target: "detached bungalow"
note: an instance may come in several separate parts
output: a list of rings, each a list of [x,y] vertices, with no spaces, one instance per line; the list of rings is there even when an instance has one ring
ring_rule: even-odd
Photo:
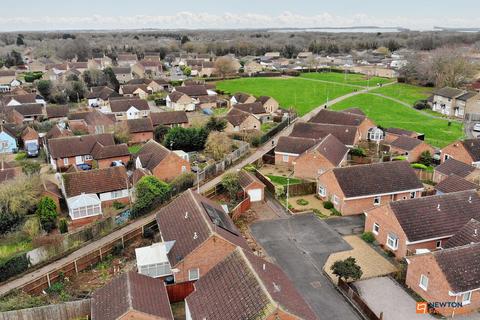
[[[324,200],[330,200],[336,209],[345,215],[359,214],[375,207],[391,201],[420,197],[424,188],[421,182],[418,178],[408,162],[404,161],[397,161],[347,167],[335,168],[322,174],[318,178],[318,194]]]
[[[130,199],[130,194],[128,182],[128,178],[125,167],[121,166],[99,169],[62,174],[61,181],[61,188],[67,203],[69,214],[72,220],[102,215],[102,208],[110,206],[115,202],[128,203]]]
[[[402,155],[407,157],[407,161],[412,162],[416,162],[420,160],[420,157],[423,152],[429,152],[433,157],[435,149],[423,141],[415,138],[411,138],[406,136],[401,136],[390,143],[390,152],[395,155]]]
[[[425,139],[423,134],[412,131],[402,129],[398,128],[388,128],[386,129],[385,130],[385,141],[387,144],[392,142],[399,138],[400,136],[404,136],[421,140]]]
[[[109,99],[113,97],[118,97],[120,96],[117,92],[110,88],[106,86],[101,86],[99,87],[92,87],[90,90],[92,91],[87,95],[88,105],[91,107],[100,107],[107,106],[108,104]]]
[[[238,104],[252,103],[256,101],[256,98],[252,95],[240,92],[237,92],[231,97],[230,102],[232,106]]]
[[[149,116],[150,112],[150,108],[147,101],[141,99],[135,98],[130,99],[114,99],[110,100],[110,110],[115,116],[117,120],[124,120],[137,119]]]
[[[345,145],[350,148],[359,143],[361,137],[358,131],[357,127],[353,126],[344,125],[326,124],[321,124],[306,122],[296,122],[290,135],[292,137],[309,138],[318,140],[323,138],[330,134],[334,136],[341,142]]]
[[[167,112],[152,112],[150,115],[154,128],[160,125],[171,127],[188,127],[189,122],[187,115],[185,111],[171,111]]]
[[[451,175],[455,175],[463,178],[469,181],[475,182],[479,182],[480,173],[480,169],[452,158],[449,158],[441,164],[436,167],[435,168],[433,179],[434,183],[439,183]]]
[[[124,84],[133,79],[133,75],[130,67],[128,66],[126,67],[112,67],[112,71],[113,71],[116,77],[120,84]]]
[[[143,143],[153,139],[153,127],[152,122],[150,118],[142,118],[140,119],[131,119],[126,121],[127,126],[130,134],[129,143],[135,144],[138,143]]]
[[[166,104],[167,108],[168,108],[175,111],[195,111],[195,106],[197,102],[197,101],[186,94],[182,93],[178,91],[174,91],[167,96],[166,100]]]
[[[128,84],[129,85],[121,85],[119,91],[120,94],[126,97],[130,97],[131,98],[136,97],[142,99],[146,99],[151,92],[145,84],[136,84],[132,85]]]
[[[247,112],[241,110],[236,108],[232,108],[225,117],[227,121],[227,125],[224,131],[230,133],[237,132],[255,130],[260,130],[261,126],[261,121],[254,114]]]
[[[266,110],[260,102],[253,102],[255,103],[236,104],[232,107],[235,109],[241,110],[241,111],[249,113],[253,115],[257,118],[263,123],[272,121],[272,115],[268,112]]]

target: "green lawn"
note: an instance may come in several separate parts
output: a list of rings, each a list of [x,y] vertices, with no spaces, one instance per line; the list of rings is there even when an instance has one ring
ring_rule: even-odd
[[[401,101],[413,105],[417,100],[426,99],[431,95],[433,89],[429,88],[411,85],[398,83],[392,85],[379,88],[371,91],[373,93],[377,93],[400,100]]]
[[[273,184],[282,185],[287,185],[288,181],[288,177],[270,175],[266,175],[271,181]],[[290,178],[289,185],[298,184],[302,182],[302,180],[294,178]]]
[[[226,114],[229,109],[226,107],[221,107],[219,108],[214,108],[213,111],[215,116],[222,116],[222,115]]]
[[[131,154],[135,154],[138,153],[138,152],[142,146],[141,144],[135,144],[137,145],[132,145],[128,147],[128,149]]]
[[[393,79],[378,77],[371,77],[369,80],[366,75],[360,74],[355,74],[332,72],[322,72],[318,73],[315,72],[311,73],[304,73],[299,76],[302,77],[312,79],[336,82],[354,85],[367,87],[369,85],[370,87],[375,86],[380,83],[384,84],[396,81]]]
[[[463,125],[453,121],[449,127],[447,120],[432,118],[415,110],[390,100],[370,94],[361,94],[345,100],[332,106],[331,109],[336,110],[342,110],[353,106],[358,107],[364,111],[366,115],[382,127],[396,127],[423,133],[426,135],[426,141],[430,144],[437,147],[443,147],[453,141],[463,137]]]
[[[331,100],[354,91],[357,87],[341,84],[335,85],[327,83],[317,82],[299,78],[243,78],[238,79],[223,81],[217,83],[217,89],[232,94],[240,91],[252,94],[256,96],[260,96],[264,95],[271,96],[277,100],[281,106],[285,108],[294,107],[300,116],[323,104],[327,101],[327,97]]]
[[[261,126],[261,130],[264,134],[265,133],[269,131],[273,128],[277,126],[278,124],[279,123],[272,122],[268,122],[266,123],[262,123]]]
[[[26,239],[22,240],[13,242],[5,241],[4,243],[0,243],[0,261],[4,259],[12,256],[16,254],[17,253],[24,252],[32,249],[32,243],[29,239]]]

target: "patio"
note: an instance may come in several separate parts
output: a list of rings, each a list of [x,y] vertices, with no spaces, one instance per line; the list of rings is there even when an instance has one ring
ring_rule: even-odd
[[[315,208],[315,213],[319,212],[321,214],[316,214],[319,215],[329,216],[333,213],[331,211],[324,208],[323,203],[320,199],[316,198],[314,194],[310,194],[312,195],[307,195],[292,197],[289,198],[289,203],[291,210],[297,213],[309,211],[313,211]],[[296,202],[301,199],[302,199],[308,202],[308,204],[302,205]]]

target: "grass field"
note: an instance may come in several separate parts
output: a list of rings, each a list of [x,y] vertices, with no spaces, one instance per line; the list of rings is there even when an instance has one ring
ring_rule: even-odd
[[[433,89],[405,84],[400,83],[396,83],[389,86],[379,88],[371,91],[373,93],[377,93],[382,94],[389,97],[397,99],[408,104],[413,105],[417,100],[426,99],[431,95]]]
[[[284,185],[291,184],[289,185],[298,184],[302,182],[302,181],[298,179],[294,178],[290,178],[289,180],[289,182],[287,177],[278,176],[270,175],[266,175],[271,181],[274,184],[280,185]]]
[[[337,85],[326,83],[312,81],[300,78],[244,78],[218,82],[217,88],[228,93],[233,94],[237,92],[244,92],[259,96],[265,95],[274,97],[280,104],[283,108],[293,107],[298,113],[301,116],[307,113],[313,109],[323,104],[327,101],[327,97],[331,100],[349,93],[357,89],[356,87],[341,84]]]
[[[394,79],[385,78],[377,77],[372,77],[368,80],[367,76],[360,74],[349,74],[334,72],[324,72],[318,73],[315,72],[311,73],[304,73],[300,75],[300,77],[319,80],[328,81],[367,87],[368,86],[372,87],[380,83],[383,84],[389,83],[394,81]]]
[[[361,94],[345,100],[332,106],[331,109],[336,110],[342,110],[353,106],[358,107],[364,111],[366,115],[382,127],[397,127],[409,130],[420,132],[425,134],[427,143],[437,147],[443,147],[453,141],[462,137],[463,133],[462,123],[452,122],[450,127],[447,120],[437,119],[432,118],[415,110],[390,100],[370,94]]]
[[[135,154],[138,153],[138,152],[142,146],[141,144],[135,144],[137,145],[132,145],[128,147],[128,149],[131,154]]]

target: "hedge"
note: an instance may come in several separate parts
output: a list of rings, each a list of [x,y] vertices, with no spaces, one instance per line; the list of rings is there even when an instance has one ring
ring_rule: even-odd
[[[0,262],[0,283],[8,279],[13,276],[20,274],[28,269],[29,263],[26,253],[21,254],[13,257],[8,260]]]

